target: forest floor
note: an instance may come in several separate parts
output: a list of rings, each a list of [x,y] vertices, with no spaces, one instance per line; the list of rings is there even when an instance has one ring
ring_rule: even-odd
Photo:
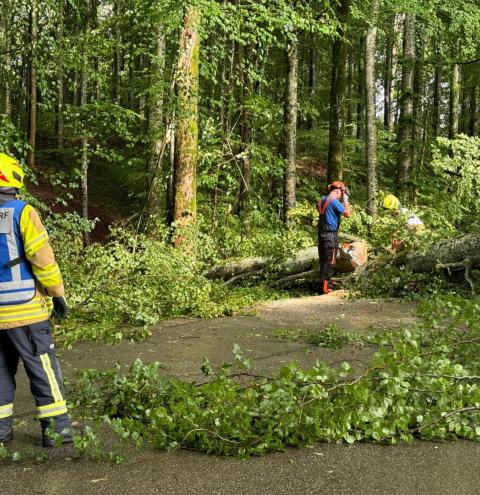
[[[70,446],[49,451],[50,459],[42,464],[27,460],[0,464],[1,494],[6,495],[39,494],[44,495],[97,494],[118,495],[140,493],[144,495],[157,494],[257,494],[369,494],[476,494],[480,485],[480,445],[473,442],[434,443],[417,441],[409,445],[389,446],[366,444],[345,445],[320,443],[311,449],[293,449],[248,460],[227,459],[186,451],[163,453],[147,449],[140,452],[132,448],[125,463],[118,466],[86,459],[74,461]],[[338,329],[359,332],[406,328],[415,321],[415,304],[389,300],[347,300],[341,291],[323,297],[315,296],[273,302],[263,305],[250,315],[208,320],[186,319],[165,321],[155,329],[150,339],[140,343],[124,342],[114,347],[81,341],[70,351],[59,352],[66,380],[71,380],[77,370],[89,367],[100,369],[112,368],[117,361],[128,367],[138,356],[145,362],[160,361],[165,365],[165,372],[184,380],[204,380],[200,367],[203,356],[208,356],[213,366],[232,359],[232,346],[237,342],[246,355],[254,361],[256,370],[265,373],[277,371],[281,366],[295,360],[303,367],[311,367],[318,358],[330,364],[348,361],[357,369],[365,366],[372,353],[371,348],[348,345],[338,349],[327,349],[289,340],[280,340],[276,334],[280,331],[322,330],[325,323],[335,323]],[[16,416],[20,421],[12,449],[40,451],[38,426],[31,417],[34,409],[23,370],[19,374],[18,396],[15,405]]]

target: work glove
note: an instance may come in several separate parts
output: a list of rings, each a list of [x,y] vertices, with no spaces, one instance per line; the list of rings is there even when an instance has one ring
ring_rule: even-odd
[[[52,298],[53,306],[53,313],[57,318],[61,319],[67,315],[68,311],[68,307],[66,301],[64,297],[54,297]]]

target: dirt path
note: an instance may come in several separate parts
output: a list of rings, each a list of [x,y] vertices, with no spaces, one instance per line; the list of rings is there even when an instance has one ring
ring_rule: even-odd
[[[32,461],[0,465],[1,494],[63,494],[201,494],[369,494],[477,494],[480,480],[480,445],[471,442],[437,443],[416,442],[411,445],[392,447],[360,444],[355,446],[319,444],[313,449],[295,449],[246,461],[224,459],[181,451],[164,454],[156,451],[132,452],[125,464],[118,466],[86,460],[73,461],[67,448],[55,450],[47,463],[36,464]],[[214,365],[230,360],[233,344],[238,343],[247,355],[253,358],[259,371],[273,372],[285,363],[296,360],[303,366],[311,366],[318,358],[330,363],[348,360],[355,366],[363,366],[372,350],[351,346],[335,350],[316,348],[302,343],[280,340],[273,334],[280,329],[299,330],[322,329],[325,323],[334,323],[341,329],[362,332],[372,327],[378,330],[409,326],[415,321],[413,304],[394,301],[353,301],[342,299],[340,292],[327,296],[277,301],[266,305],[257,315],[208,320],[178,320],[162,322],[148,341],[139,343],[125,342],[114,347],[83,342],[61,356],[66,379],[70,380],[77,369],[92,367],[105,370],[118,362],[126,366],[139,356],[144,362],[162,361],[168,373],[183,379],[194,380],[202,377],[199,368],[204,354]],[[19,391],[15,406],[16,416],[20,422],[13,448],[24,451],[39,441],[37,426],[32,419],[33,405],[23,373],[19,378]]]

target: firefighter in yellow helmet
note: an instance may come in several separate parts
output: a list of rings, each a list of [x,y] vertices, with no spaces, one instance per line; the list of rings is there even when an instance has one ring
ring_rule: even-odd
[[[411,212],[406,208],[402,207],[400,202],[398,198],[392,194],[388,194],[384,200],[383,205],[386,209],[394,211],[406,218],[406,225],[408,229],[418,232],[425,230],[425,225],[423,222],[415,213]],[[391,242],[391,246],[392,250],[397,251],[402,248],[403,244],[401,240],[397,239],[397,232],[394,232],[392,238]]]
[[[12,157],[0,152],[0,443],[5,443],[13,439],[12,419],[15,387],[15,375],[21,358],[30,381],[30,387],[35,400],[42,431],[43,446],[50,447],[55,444],[46,431],[53,420],[54,431],[62,436],[63,443],[71,443],[72,437],[65,399],[62,375],[54,350],[54,346],[49,319],[52,309],[58,317],[64,317],[67,311],[62,278],[51,247],[48,241],[48,235],[36,210],[26,202],[17,199],[17,193],[23,185],[24,173],[18,161]]]

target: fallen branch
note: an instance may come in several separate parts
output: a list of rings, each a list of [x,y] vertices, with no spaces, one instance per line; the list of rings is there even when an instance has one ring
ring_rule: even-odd
[[[480,265],[480,258],[478,257],[473,258],[467,257],[462,261],[458,262],[446,263],[439,263],[435,266],[437,270],[444,269],[450,270],[452,268],[464,268],[465,271],[464,276],[465,280],[469,283],[471,290],[472,295],[475,295],[475,287],[473,281],[471,277],[471,270],[475,267]]]

